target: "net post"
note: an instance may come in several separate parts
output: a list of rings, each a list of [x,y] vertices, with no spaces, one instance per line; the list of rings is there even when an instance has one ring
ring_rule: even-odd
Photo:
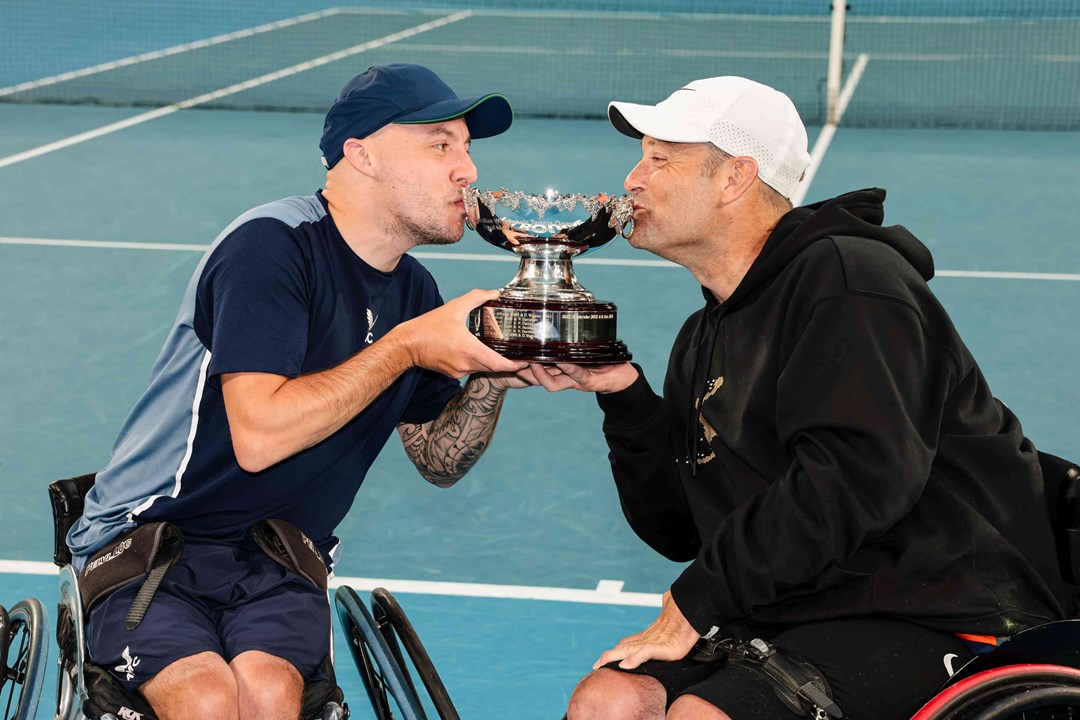
[[[827,76],[827,112],[826,123],[835,125],[838,121],[837,116],[840,92],[846,11],[846,0],[832,0],[831,29]]]

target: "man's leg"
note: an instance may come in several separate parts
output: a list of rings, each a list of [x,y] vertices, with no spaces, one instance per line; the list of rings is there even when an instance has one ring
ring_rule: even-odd
[[[661,682],[652,677],[625,673],[606,668],[602,668],[587,675],[576,687],[570,699],[567,715],[568,720],[663,720],[666,704],[666,692]]]
[[[249,651],[239,654],[230,664],[239,693],[239,720],[297,720],[301,712],[304,682],[296,668],[288,661],[260,651]]]
[[[666,720],[731,720],[729,716],[711,704],[693,695],[685,695],[676,700],[672,705],[666,716]]]
[[[138,688],[153,708],[160,720],[190,720],[194,718],[213,718],[223,720],[238,720],[238,690],[236,678],[222,657],[213,652],[204,652],[174,661]]]

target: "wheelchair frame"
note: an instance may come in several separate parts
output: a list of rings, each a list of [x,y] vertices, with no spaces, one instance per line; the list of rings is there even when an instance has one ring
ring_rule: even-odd
[[[53,506],[56,540],[54,563],[60,567],[59,580],[60,599],[58,604],[57,641],[59,649],[56,713],[53,720],[90,720],[85,709],[91,694],[86,681],[86,649],[83,607],[78,581],[78,576],[71,564],[71,556],[66,544],[66,534],[82,511],[85,495],[93,485],[94,475],[85,475],[51,483],[49,489]],[[315,716],[307,715],[304,720],[347,720],[349,713],[347,704],[330,699]],[[96,720],[157,720],[152,713],[123,706],[119,709],[120,717],[106,711]],[[140,698],[132,698],[134,706],[150,706]],[[118,695],[131,696],[128,692],[116,691]],[[40,628],[44,634],[44,616]]]

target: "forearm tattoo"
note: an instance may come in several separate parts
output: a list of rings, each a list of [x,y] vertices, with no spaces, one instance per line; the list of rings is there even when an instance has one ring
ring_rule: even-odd
[[[490,442],[503,401],[506,389],[494,387],[489,378],[472,376],[457,396],[452,399],[436,419],[426,424],[400,424],[399,429],[406,452],[427,481],[441,487],[448,487],[456,483],[475,464]]]

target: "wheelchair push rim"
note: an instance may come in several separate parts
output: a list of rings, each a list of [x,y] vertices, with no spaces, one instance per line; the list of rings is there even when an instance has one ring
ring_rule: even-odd
[[[31,598],[19,602],[5,613],[7,621],[3,630],[3,681],[0,687],[0,708],[4,710],[3,720],[31,720],[35,717],[42,688],[47,661],[46,613],[39,600]]]
[[[334,599],[340,623],[378,720],[394,720],[390,698],[396,703],[403,720],[428,720],[414,690],[371,614],[353,589],[343,585],[335,591]]]
[[[441,720],[461,720],[439,675],[417,633],[398,602],[388,590],[380,587],[373,590],[371,596],[372,609],[377,625],[383,633],[402,668],[407,669],[398,649],[398,639],[404,648],[413,666],[420,678],[433,705]]]

